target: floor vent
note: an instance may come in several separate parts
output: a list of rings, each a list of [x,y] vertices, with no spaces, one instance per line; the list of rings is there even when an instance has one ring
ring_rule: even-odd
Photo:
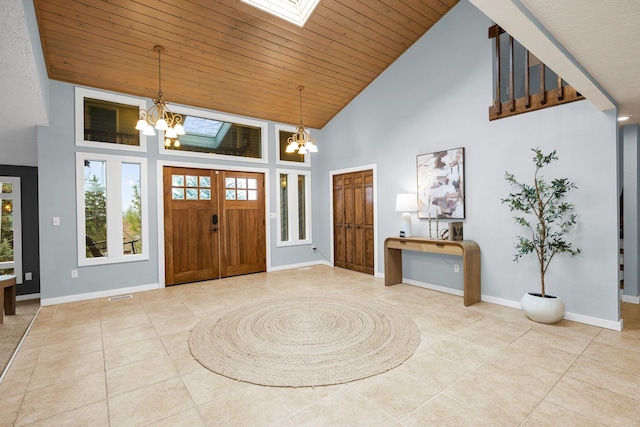
[[[120,296],[117,296],[109,298],[108,301],[114,301],[119,300],[132,298],[132,295],[124,295]]]

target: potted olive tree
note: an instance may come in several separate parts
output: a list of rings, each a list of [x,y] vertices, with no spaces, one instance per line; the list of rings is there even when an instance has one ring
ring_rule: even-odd
[[[533,160],[536,168],[533,183],[529,184],[519,182],[512,173],[505,172],[505,178],[515,190],[502,200],[502,204],[507,204],[512,212],[516,212],[515,222],[526,229],[526,234],[517,236],[515,261],[528,254],[536,254],[539,264],[540,292],[526,292],[521,301],[522,309],[530,319],[543,323],[554,323],[562,319],[564,312],[564,305],[559,298],[546,292],[545,275],[551,262],[557,254],[565,253],[573,256],[580,253],[580,249],[574,249],[572,243],[565,241],[565,235],[576,225],[576,216],[573,212],[574,205],[565,201],[565,197],[570,190],[577,189],[576,185],[567,178],[554,179],[548,183],[541,174],[542,168],[557,160],[556,149],[545,156],[540,149],[531,149],[535,153]]]

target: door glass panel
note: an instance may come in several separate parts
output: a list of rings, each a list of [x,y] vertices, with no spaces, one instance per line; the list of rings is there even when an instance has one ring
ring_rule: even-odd
[[[210,177],[206,176],[201,176],[199,177],[200,183],[200,187],[209,188],[211,187],[210,181]]]
[[[241,189],[247,188],[247,182],[246,178],[237,178],[236,181],[236,187],[239,188],[243,188]]]
[[[227,189],[225,193],[225,199],[228,200],[235,200],[236,198],[235,194],[235,190],[231,190]]]
[[[193,176],[187,175],[186,178],[186,186],[189,187],[197,187],[198,185],[198,176]]]
[[[107,249],[106,245],[107,237],[107,215],[106,208],[107,204],[106,195],[106,161],[102,161],[86,160],[84,169],[85,175],[84,183],[85,201],[85,223],[86,245],[86,257],[89,258],[107,256]]]
[[[248,183],[247,188],[252,189],[257,189],[257,179],[256,179],[251,178],[247,180]]]
[[[186,199],[189,200],[197,200],[198,198],[198,194],[197,189],[193,188],[187,188],[186,193]]]
[[[248,200],[252,200],[253,201],[258,200],[258,194],[257,190],[248,190]]]
[[[237,190],[237,199],[240,200],[247,200],[247,194],[246,190]]]
[[[1,190],[2,193],[11,193],[13,192],[12,187],[13,189],[13,184],[11,183],[2,183]]]
[[[200,189],[200,199],[203,200],[211,200],[211,190],[207,189]]]
[[[122,163],[122,175],[121,179],[122,187],[123,230],[123,255],[142,254],[142,240],[141,227],[142,219],[140,189],[140,185],[141,165],[137,163]]]
[[[236,188],[235,182],[235,178],[225,178],[225,188]]]
[[[172,199],[175,200],[184,200],[185,197],[183,188],[173,188],[172,191]]]
[[[184,186],[184,176],[182,175],[172,175],[172,186]]]

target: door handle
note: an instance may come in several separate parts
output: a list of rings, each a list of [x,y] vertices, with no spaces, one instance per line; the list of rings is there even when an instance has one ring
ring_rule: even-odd
[[[217,214],[213,214],[212,217],[212,223],[215,225],[219,224],[218,223],[218,216]]]
[[[217,227],[213,227],[211,231],[213,232],[217,232],[219,229]]]

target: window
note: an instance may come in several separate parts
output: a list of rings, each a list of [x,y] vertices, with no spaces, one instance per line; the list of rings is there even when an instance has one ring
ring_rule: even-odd
[[[311,242],[310,185],[310,171],[304,171],[282,170],[279,169],[275,171],[278,178],[278,246],[307,244]]]
[[[131,157],[114,156],[99,154],[77,153],[77,177],[78,265],[95,265],[148,259],[148,249],[146,159]]]
[[[17,283],[22,283],[22,267],[21,222],[20,177],[0,177],[0,275],[15,275]]]
[[[250,119],[229,116],[183,107],[172,107],[173,112],[181,115],[183,124],[186,134],[179,137],[180,146],[168,146],[162,145],[160,152],[166,154],[208,157],[212,155],[229,157],[244,161],[266,162],[266,149],[267,123]]]
[[[320,0],[242,0],[243,2],[294,24],[298,26],[303,27]]]
[[[287,139],[292,136],[292,134],[296,132],[296,127],[285,125],[275,125],[275,140],[278,145],[276,149],[278,154],[278,159],[277,163],[280,164],[302,165],[309,166],[310,155],[297,154],[297,152],[291,153],[286,153],[287,143]]]
[[[101,148],[109,148],[133,151],[146,151],[146,136],[135,129],[140,109],[146,108],[145,101],[141,99],[76,87],[75,96],[76,132],[76,145]]]

